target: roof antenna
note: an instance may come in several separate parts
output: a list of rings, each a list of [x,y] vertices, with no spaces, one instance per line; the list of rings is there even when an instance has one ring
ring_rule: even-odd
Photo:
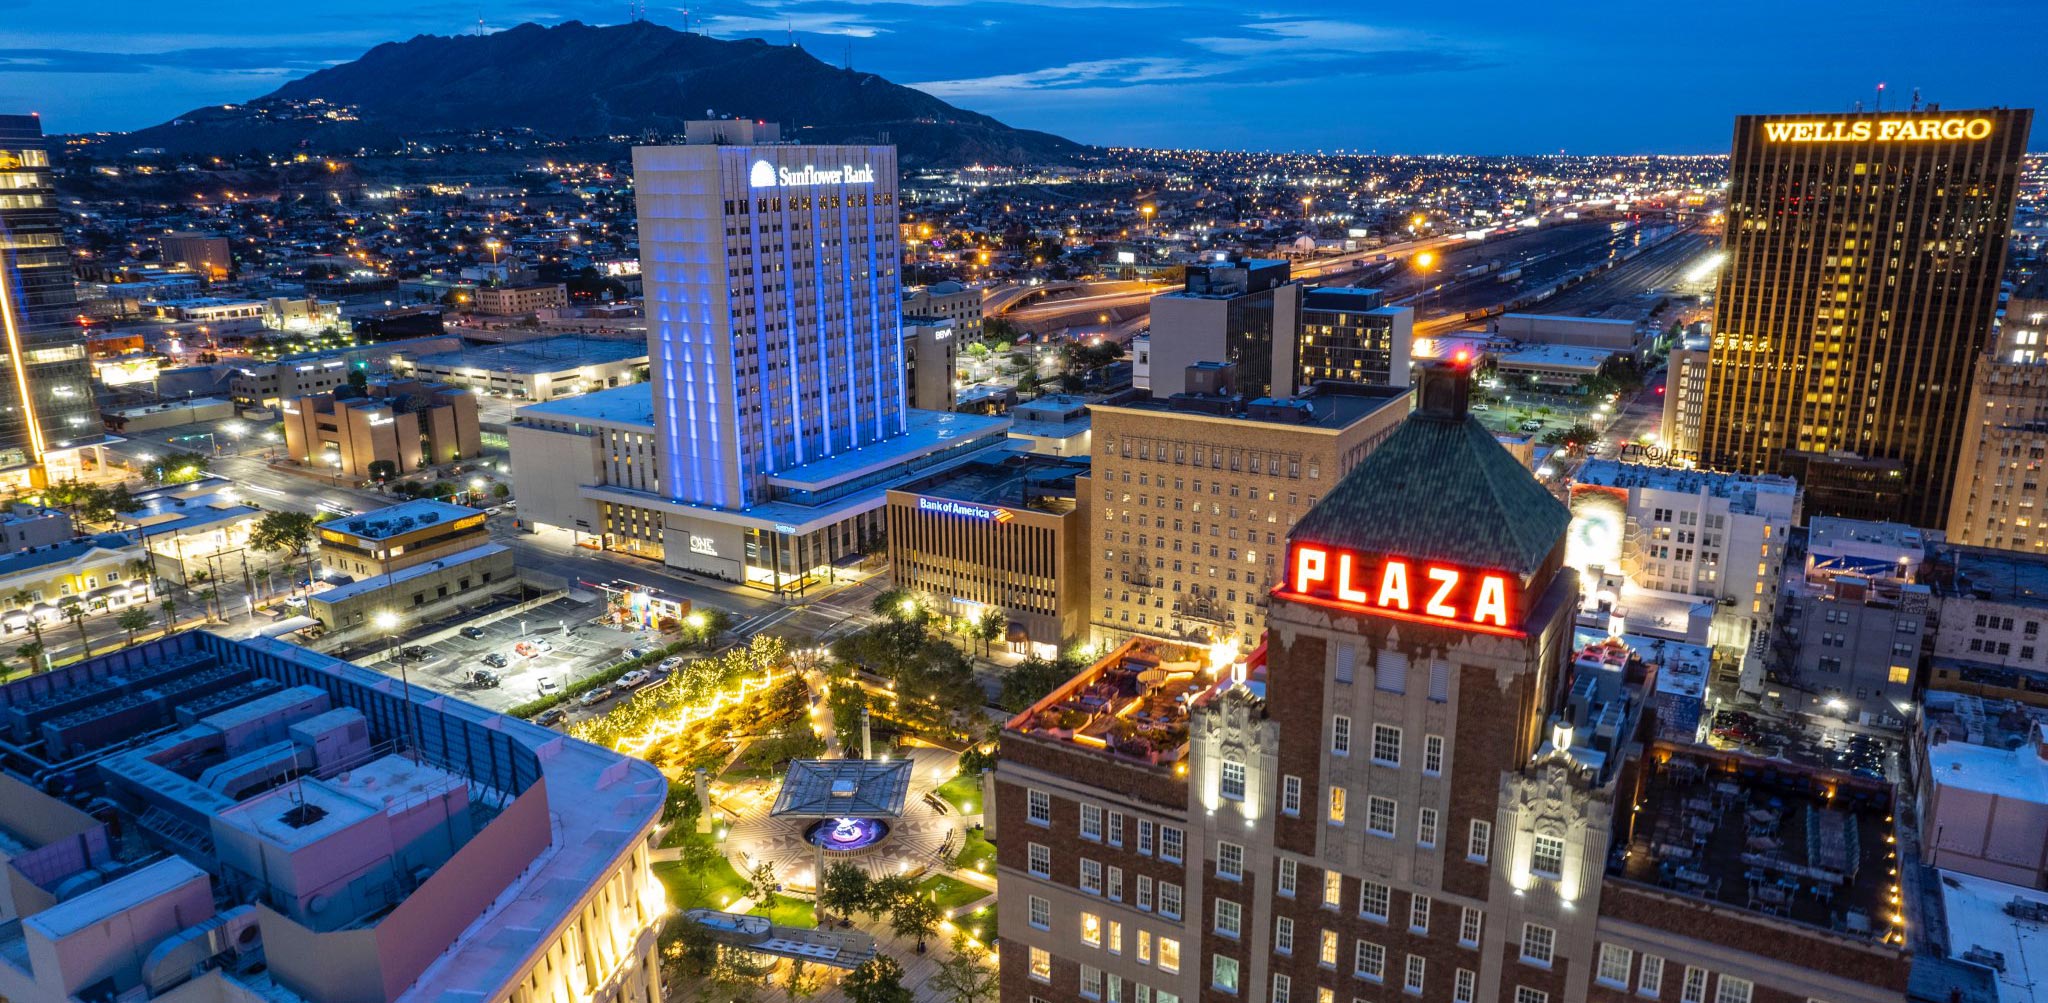
[[[851,48],[851,41],[845,42],[844,55],[844,69],[849,72],[852,71]]]
[[[1920,107],[1921,101],[1920,88],[1914,87],[1912,91],[1910,111],[1918,111]]]
[[[794,40],[793,25],[793,20],[786,20],[786,29],[789,48],[795,48],[796,44]]]
[[[1876,89],[1876,106],[1875,110],[1879,112],[1883,111],[1884,96],[1886,85],[1884,82],[1878,82]]]
[[[686,7],[681,10],[683,17],[683,31],[688,34],[690,30],[690,10]]]

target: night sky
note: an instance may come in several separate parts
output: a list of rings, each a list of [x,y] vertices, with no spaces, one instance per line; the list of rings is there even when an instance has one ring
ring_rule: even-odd
[[[1310,0],[1286,6],[1170,0],[708,0],[690,6],[691,27],[722,37],[757,36],[780,40],[793,25],[798,42],[827,62],[852,64],[1012,123],[1098,144],[1233,149],[1475,153],[1725,152],[1736,113],[1846,110],[1887,82],[1886,107],[1901,107],[1914,89],[1951,109],[1995,104],[2048,108],[2048,76],[2039,72],[2031,48],[2048,28],[2048,4],[2038,0],[1830,3],[1499,2],[1381,3]],[[499,29],[524,21],[614,23],[628,17],[628,0],[365,0],[282,3],[272,0],[0,0],[0,111],[40,111],[50,132],[138,128],[201,105],[244,100],[383,41],[433,34]],[[682,5],[648,3],[647,19],[681,28]],[[2030,146],[2048,150],[2048,127],[2040,127]]]

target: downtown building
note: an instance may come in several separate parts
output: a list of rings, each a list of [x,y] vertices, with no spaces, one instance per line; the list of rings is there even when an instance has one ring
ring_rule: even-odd
[[[1948,539],[1954,543],[2048,554],[2048,482],[2044,482],[2043,467],[2048,461],[2048,354],[2042,338],[2048,334],[2048,279],[2037,277],[2008,300],[1995,345],[1976,358],[1947,528]]]
[[[1227,362],[1235,366],[1248,396],[1287,397],[1326,381],[1378,386],[1407,387],[1412,352],[1414,308],[1390,305],[1381,290],[1340,287],[1313,287],[1292,278],[1289,261],[1268,259],[1228,259],[1189,266],[1182,289],[1152,298],[1152,328],[1135,365],[1147,377],[1137,385],[1163,397],[1188,389],[1182,374],[1199,362]]]
[[[642,269],[647,316],[650,382],[524,407],[509,432],[524,528],[561,530],[690,571],[783,594],[827,583],[881,545],[888,487],[1005,442],[1007,419],[917,410],[909,406],[901,303],[895,148],[887,146],[706,146],[636,147],[634,157]]]
[[[0,483],[23,489],[78,476],[86,464],[104,462],[98,448],[106,438],[96,403],[62,220],[57,207],[50,160],[39,116],[0,115],[0,202],[0,340],[6,366],[0,374]]]
[[[669,907],[649,860],[667,783],[650,765],[279,640],[236,641],[196,630],[98,656],[0,686],[0,961],[0,995],[15,1003],[106,1001],[185,1003],[425,1003],[459,999],[512,1003],[661,1003],[658,927]]]
[[[1972,368],[1991,338],[2031,111],[1995,110],[1739,116],[1735,125],[1726,231],[1727,260],[1718,289],[1700,435],[1701,466],[1740,472],[1789,474],[1801,481],[1813,514],[1895,520],[1929,528],[1945,527],[1962,447]]]
[[[1574,657],[1579,584],[1564,559],[1569,512],[1465,411],[1465,374],[1434,366],[1418,371],[1418,409],[1293,526],[1261,645],[1233,665],[1163,641],[1135,638],[1006,724],[990,786],[990,836],[997,844],[1004,1000],[1301,1003],[1411,998],[1431,1003],[1663,1000],[1675,1003],[1845,1003],[1949,998],[1913,991],[1899,889],[1919,876],[1893,843],[1889,787],[1785,767],[1767,775],[1707,746],[1659,738],[1656,666],[1638,658]]]

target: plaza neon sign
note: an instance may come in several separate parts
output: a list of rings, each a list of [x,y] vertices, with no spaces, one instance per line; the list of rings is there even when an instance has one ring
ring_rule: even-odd
[[[1993,120],[1984,117],[1968,118],[1954,117],[1941,119],[1829,120],[1802,122],[1767,122],[1763,124],[1765,137],[1769,142],[1816,143],[1877,141],[1983,140],[1993,132]]]
[[[876,179],[875,170],[869,165],[854,166],[849,164],[834,168],[821,168],[810,165],[795,169],[775,166],[764,160],[754,162],[750,170],[750,188],[785,188],[832,184],[872,184]]]
[[[1008,509],[980,506],[949,500],[919,497],[917,501],[917,511],[950,516],[968,518],[1001,524],[1009,522],[1015,517]]]
[[[1284,583],[1274,591],[1276,596],[1333,608],[1488,633],[1518,636],[1522,634],[1508,620],[1514,607],[1513,576],[1502,572],[1473,569],[1446,563],[1389,556],[1375,556],[1313,543],[1292,544]]]

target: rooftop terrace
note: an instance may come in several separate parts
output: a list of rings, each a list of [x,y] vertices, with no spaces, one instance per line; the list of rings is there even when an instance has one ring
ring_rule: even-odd
[[[1006,731],[1097,750],[1124,761],[1158,768],[1181,763],[1188,756],[1189,708],[1214,682],[1201,649],[1134,637],[1007,723]]]

